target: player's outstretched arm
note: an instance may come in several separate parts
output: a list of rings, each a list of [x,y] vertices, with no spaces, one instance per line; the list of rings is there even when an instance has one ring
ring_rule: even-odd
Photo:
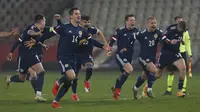
[[[101,32],[99,29],[98,34],[104,42],[104,44],[107,44],[108,46],[108,44],[107,40],[106,40],[104,35],[102,31]]]
[[[13,28],[12,28],[11,32],[0,32],[0,37],[4,37],[15,36],[19,36],[19,28],[17,27]]]

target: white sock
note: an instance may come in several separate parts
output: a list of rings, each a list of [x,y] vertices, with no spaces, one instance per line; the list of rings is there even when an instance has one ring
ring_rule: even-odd
[[[147,90],[148,92],[153,90],[151,89],[153,88],[148,88]]]
[[[42,92],[41,94],[41,91],[37,91],[36,94],[36,96],[41,96]]]
[[[53,102],[58,103],[58,102],[54,100]]]
[[[139,87],[138,89],[135,85],[134,87],[134,90],[138,91]]]
[[[56,83],[59,87],[60,85],[58,81],[57,79]]]

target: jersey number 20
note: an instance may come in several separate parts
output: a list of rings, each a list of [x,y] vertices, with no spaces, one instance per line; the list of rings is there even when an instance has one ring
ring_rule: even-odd
[[[155,41],[154,40],[150,40],[149,43],[149,47],[154,46],[155,45]]]

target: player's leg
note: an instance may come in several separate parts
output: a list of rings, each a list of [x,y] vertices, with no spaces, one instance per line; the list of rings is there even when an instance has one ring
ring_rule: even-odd
[[[119,95],[120,95],[120,92],[121,88],[127,79],[129,75],[133,70],[133,68],[129,61],[128,60],[128,59],[122,56],[119,56],[117,53],[116,57],[116,61],[120,67],[122,71],[121,70],[122,74],[116,79],[115,88],[113,89],[112,90],[114,94],[113,96],[115,99],[116,100],[117,100]]]
[[[71,86],[71,82],[66,80],[66,82],[65,80],[63,86],[59,89],[58,93],[55,98],[52,104],[52,107],[55,108],[60,108],[59,104],[58,103],[60,100],[67,92]]]
[[[187,59],[188,61],[186,52],[184,52],[182,53],[181,54],[185,62],[186,67],[186,71],[188,71],[187,67],[188,65]],[[182,91],[187,95],[189,94],[186,92],[187,80],[187,76],[185,76],[183,87]],[[187,75],[187,72],[186,73]]]
[[[28,63],[25,58],[23,58],[19,57],[18,60],[18,69],[20,73],[19,75],[15,74],[17,75],[10,76],[6,76],[5,81],[5,87],[7,90],[11,82],[22,83],[24,82],[26,78],[26,74],[28,70]]]
[[[66,67],[62,69],[64,70],[65,69],[66,70],[65,74],[67,78],[66,79],[64,82],[64,84],[60,89],[57,94],[52,104],[52,107],[55,108],[59,108],[60,106],[59,107],[58,103],[62,97],[66,94],[68,90],[71,86],[71,82],[76,78],[75,73],[73,69],[69,69],[72,68],[69,64],[68,66],[64,66]]]
[[[30,60],[31,62],[31,68],[37,73],[36,88],[36,95],[35,100],[40,102],[44,102],[47,100],[42,97],[42,90],[44,82],[44,79],[45,71],[41,62],[38,56],[36,55]]]
[[[163,95],[172,95],[172,87],[174,78],[174,74],[177,69],[174,65],[168,65],[166,68],[167,71],[169,71],[169,73],[167,77],[167,89]]]
[[[94,65],[92,61],[89,61],[84,64],[84,65],[86,69],[86,75],[84,83],[85,83],[85,92],[89,92],[90,90],[90,86],[89,79],[91,78],[93,70],[93,65]]]
[[[176,60],[173,64],[177,67],[180,73],[179,77],[178,90],[177,96],[180,97],[184,97],[185,95],[182,91],[184,81],[186,73],[186,69],[185,62],[183,58]]]
[[[28,79],[30,80],[32,87],[34,90],[34,91],[36,95],[36,91],[37,77],[37,73],[31,68],[29,68],[28,71],[27,78],[29,74],[29,78]]]
[[[141,76],[138,77],[135,85],[132,87],[133,91],[133,97],[134,99],[138,99],[138,90],[141,85],[145,82],[145,80],[149,79],[148,78],[145,71],[143,71]]]

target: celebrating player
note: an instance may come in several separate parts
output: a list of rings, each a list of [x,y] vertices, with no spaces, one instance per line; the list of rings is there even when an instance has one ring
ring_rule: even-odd
[[[180,46],[180,51],[181,55],[185,61],[186,66],[187,68],[188,63],[186,63],[192,60],[192,55],[191,48],[190,39],[189,32],[187,31],[183,33],[183,41]],[[172,65],[170,67],[170,64],[167,68],[170,72],[168,76],[167,83],[167,87],[168,85],[166,92],[165,91],[164,95],[170,95],[172,94],[171,89],[172,91],[172,86],[174,78],[174,72],[176,69],[177,68]],[[187,77],[185,77],[185,78],[182,91],[187,95],[186,93]],[[183,18],[179,16],[176,16],[174,19],[175,22],[178,23],[181,21],[183,21]],[[189,77],[192,77],[192,75],[193,74],[189,73]],[[187,53],[189,58],[187,61]]]
[[[112,47],[115,42],[117,41],[117,50],[115,58],[116,58],[116,62],[119,66],[122,74],[117,78],[115,86],[114,86],[111,88],[113,92],[113,96],[115,100],[118,100],[118,96],[120,96],[120,92],[121,88],[127,79],[129,75],[133,70],[133,68],[131,64],[133,51],[133,47],[135,39],[135,36],[138,31],[139,31],[135,26],[135,19],[134,15],[130,14],[125,16],[125,25],[118,28],[112,38],[112,39],[109,44]]]
[[[31,38],[38,38],[42,35],[41,31],[42,32],[45,26],[46,21],[44,16],[40,14],[39,14],[35,16],[35,20],[34,24],[29,25],[24,31],[22,35],[19,39],[21,43],[19,49],[18,63],[18,67],[20,74],[20,75],[7,76],[5,80],[5,87],[8,88],[9,84],[12,82],[17,82],[22,83],[25,81],[26,75],[30,69],[31,68],[38,74],[37,81],[36,79],[34,85],[33,89],[34,88],[36,92],[35,100],[40,102],[44,102],[47,100],[43,98],[41,93],[42,91],[43,84],[45,71],[43,67],[36,51],[36,47],[34,45],[32,48],[28,48],[25,44],[25,42],[31,40]],[[32,73],[31,71],[30,73]]]
[[[138,77],[136,84],[133,86],[134,98],[135,99],[139,98],[137,96],[139,87],[143,84],[146,79],[148,79],[148,89],[147,94],[150,98],[154,98],[154,96],[152,92],[152,86],[155,79],[155,74],[157,73],[157,69],[155,63],[155,59],[157,47],[157,43],[158,43],[162,36],[162,31],[157,29],[156,26],[157,26],[156,19],[155,17],[149,17],[147,21],[147,27],[144,31],[138,32],[137,36],[136,34],[136,38],[140,43],[141,48],[140,51],[139,58],[139,62],[143,69],[142,75]]]

